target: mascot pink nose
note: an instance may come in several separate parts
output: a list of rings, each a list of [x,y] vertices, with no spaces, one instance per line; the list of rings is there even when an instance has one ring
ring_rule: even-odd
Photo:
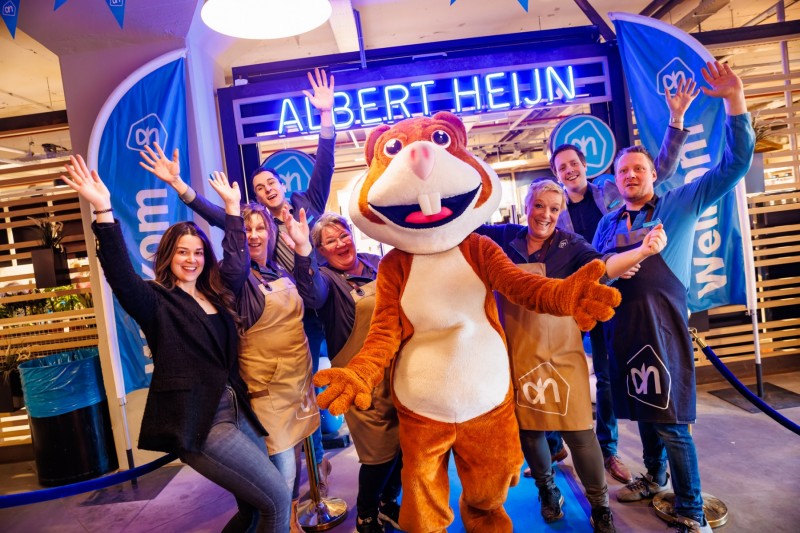
[[[426,180],[431,174],[434,163],[434,153],[430,146],[417,143],[409,148],[410,165],[413,172],[417,176],[422,180]]]

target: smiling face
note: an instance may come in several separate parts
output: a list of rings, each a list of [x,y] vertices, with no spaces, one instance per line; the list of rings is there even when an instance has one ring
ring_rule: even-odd
[[[654,194],[654,184],[656,180],[656,173],[652,165],[652,161],[644,154],[639,152],[630,152],[622,155],[618,160],[615,166],[615,181],[618,189],[628,209],[639,210]]]
[[[272,250],[275,238],[272,231],[272,225],[267,223],[266,219],[258,212],[247,215],[245,219],[245,230],[247,237],[249,251],[252,260],[262,266],[266,264]]]
[[[170,262],[170,270],[177,280],[176,284],[185,288],[188,285],[193,285],[201,274],[204,268],[205,260],[204,246],[203,242],[199,237],[192,235],[183,235],[178,239],[175,250]]]
[[[349,230],[335,223],[326,226],[321,229],[320,238],[320,244],[318,248],[319,253],[332,268],[342,271],[347,271],[353,268],[357,262],[356,248],[351,234]]]
[[[257,201],[269,209],[273,216],[277,216],[285,202],[286,187],[275,175],[267,171],[256,174],[253,178],[252,183]]]
[[[564,198],[563,193],[550,190],[546,190],[534,195],[527,206],[528,230],[529,235],[535,239],[544,240],[550,237],[556,229],[556,223],[564,205]]]
[[[577,152],[571,149],[566,149],[557,153],[553,160],[553,167],[558,179],[571,194],[584,195],[587,188],[587,178],[586,174],[587,168],[586,164],[582,162]]]

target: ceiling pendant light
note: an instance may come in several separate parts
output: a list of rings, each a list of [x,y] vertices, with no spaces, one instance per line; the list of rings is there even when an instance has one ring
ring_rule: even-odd
[[[329,0],[207,0],[201,11],[201,19],[211,29],[222,34],[234,37],[248,39],[273,39],[289,37],[307,32],[319,26],[329,19],[332,8]]]

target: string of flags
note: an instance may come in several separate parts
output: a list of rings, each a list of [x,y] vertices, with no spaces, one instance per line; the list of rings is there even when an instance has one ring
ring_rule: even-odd
[[[0,0],[0,13],[12,37],[15,38],[15,35],[19,13],[21,0]],[[121,28],[123,27],[125,6],[126,0],[104,0],[113,15]],[[58,9],[65,4],[68,0],[54,0],[54,11]]]
[[[529,2],[528,0],[517,0],[518,2],[526,12],[528,12]],[[456,1],[457,0],[450,0],[450,5],[453,5]]]

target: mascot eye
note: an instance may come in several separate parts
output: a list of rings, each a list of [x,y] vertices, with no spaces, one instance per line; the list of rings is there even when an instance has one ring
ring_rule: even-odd
[[[389,157],[393,157],[402,150],[403,144],[400,140],[396,139],[390,139],[384,146],[384,153]]]
[[[450,145],[451,140],[450,136],[446,131],[442,130],[436,130],[432,135],[431,140],[436,144],[446,148]]]

